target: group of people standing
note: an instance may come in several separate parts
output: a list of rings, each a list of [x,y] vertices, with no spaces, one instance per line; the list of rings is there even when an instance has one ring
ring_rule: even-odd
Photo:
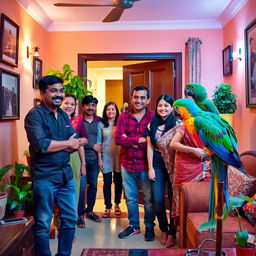
[[[39,87],[43,103],[30,111],[25,118],[25,127],[30,144],[31,164],[35,205],[35,255],[50,255],[48,235],[52,214],[54,200],[60,212],[59,242],[57,256],[64,255],[70,255],[76,226],[81,228],[85,227],[84,216],[96,222],[100,222],[101,218],[93,210],[96,198],[99,169],[103,172],[103,190],[106,209],[102,217],[110,217],[112,207],[111,198],[111,186],[113,175],[115,187],[115,214],[122,214],[119,206],[123,186],[125,194],[128,212],[129,226],[117,236],[123,239],[140,233],[139,202],[139,188],[142,189],[144,200],[144,223],[146,228],[145,241],[153,241],[155,237],[154,227],[156,215],[161,233],[160,242],[167,247],[175,246],[176,229],[173,216],[168,220],[165,204],[165,188],[168,188],[169,209],[172,213],[172,207],[177,201],[173,199],[173,187],[178,188],[180,184],[178,180],[176,186],[171,185],[177,181],[169,179],[169,170],[164,161],[157,143],[164,134],[175,127],[179,126],[170,145],[173,149],[192,156],[201,165],[201,157],[205,152],[202,148],[188,140],[185,129],[173,113],[173,98],[169,95],[162,95],[157,99],[155,112],[147,109],[150,99],[150,91],[145,86],[138,86],[133,89],[131,97],[131,109],[119,115],[117,105],[113,102],[109,102],[105,105],[102,118],[96,116],[97,99],[91,95],[85,96],[82,102],[83,116],[74,117],[76,102],[74,95],[65,95],[61,79],[54,76],[45,76],[39,80]],[[198,175],[193,174],[185,176],[195,180]],[[88,183],[86,206],[84,189]],[[174,167],[179,166],[179,162],[175,161]],[[194,172],[190,165],[190,173]]]

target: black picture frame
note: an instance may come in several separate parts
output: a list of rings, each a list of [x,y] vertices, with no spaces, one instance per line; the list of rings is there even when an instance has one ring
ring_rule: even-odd
[[[34,57],[33,60],[33,88],[39,88],[39,87],[38,83],[40,79],[42,76],[42,60],[36,57]]]
[[[246,107],[256,107],[256,19],[254,19],[245,29],[245,68],[246,88]]]
[[[20,117],[20,75],[16,73],[0,68],[0,120],[18,120]]]
[[[232,74],[232,47],[233,46],[229,45],[227,47],[222,50],[223,69],[223,75],[224,77],[229,76]]]
[[[4,14],[1,14],[0,33],[0,61],[10,66],[14,67],[18,67],[18,58],[19,38],[19,26]]]

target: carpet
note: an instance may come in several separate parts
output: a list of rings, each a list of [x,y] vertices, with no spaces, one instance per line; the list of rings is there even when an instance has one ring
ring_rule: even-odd
[[[91,248],[87,249],[83,249],[82,254],[81,252],[80,256],[182,256],[186,255],[186,251],[189,249],[104,249]],[[222,249],[227,255],[231,256],[235,256],[236,254],[235,248],[230,248],[226,249]]]
[[[83,250],[80,256],[148,256],[148,250],[144,249],[105,249],[94,249],[90,248],[88,249],[83,249]]]

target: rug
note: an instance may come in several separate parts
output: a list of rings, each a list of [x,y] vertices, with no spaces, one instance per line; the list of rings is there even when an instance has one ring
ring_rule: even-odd
[[[94,249],[90,248],[88,249],[83,249],[83,250],[80,256],[128,256],[129,254],[128,250],[126,249]]]
[[[83,249],[83,250],[80,256],[148,256],[148,250],[144,249],[104,249],[94,249],[90,248],[88,249]]]

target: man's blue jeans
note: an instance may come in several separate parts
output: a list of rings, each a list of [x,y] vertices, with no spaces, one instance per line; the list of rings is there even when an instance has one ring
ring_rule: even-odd
[[[138,230],[140,227],[139,216],[138,199],[138,195],[139,184],[140,182],[144,198],[144,223],[146,227],[154,227],[154,223],[155,217],[154,208],[153,204],[152,189],[150,181],[148,177],[148,171],[141,172],[137,173],[128,172],[122,165],[121,170],[124,188],[128,213],[129,224]]]
[[[94,159],[96,160],[86,160],[87,181],[88,186],[87,195],[87,207],[85,211],[87,213],[88,213],[92,212],[95,204],[97,191],[97,187],[99,170],[98,163],[98,159]]]
[[[49,243],[49,232],[53,211],[54,199],[60,212],[60,216],[61,224],[59,232],[58,249],[57,256],[64,256],[71,255],[72,244],[74,236],[77,217],[77,208],[75,187],[74,178],[72,180],[66,183],[59,184],[44,180],[37,180],[33,181],[34,202],[35,210],[35,225],[34,229],[35,243],[35,256],[49,256],[51,255]]]
[[[85,193],[87,178],[86,176],[82,176],[80,179],[80,190],[79,194],[78,209],[78,216],[84,216],[85,212]]]

